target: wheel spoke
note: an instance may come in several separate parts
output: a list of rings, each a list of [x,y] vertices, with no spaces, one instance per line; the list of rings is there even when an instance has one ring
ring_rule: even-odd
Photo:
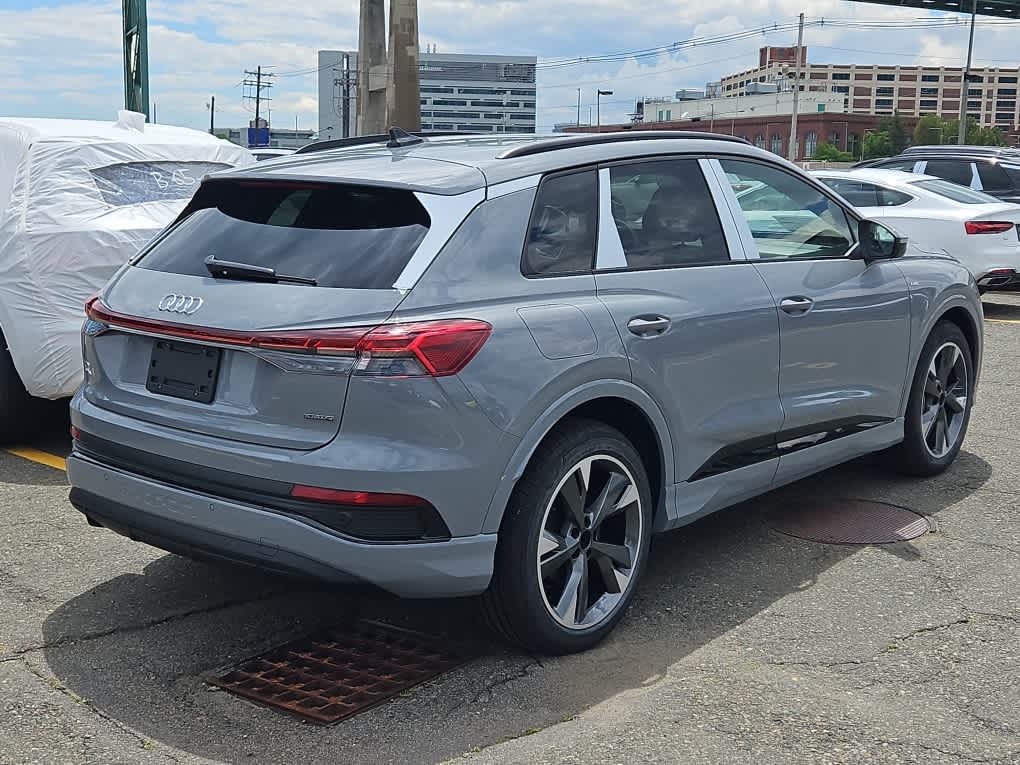
[[[964,412],[967,400],[965,397],[961,397],[951,394],[947,394],[946,401],[946,406],[951,413],[956,414],[960,414]]]
[[[926,379],[924,393],[929,396],[935,398],[939,397],[938,381],[936,376],[930,371]]]
[[[555,547],[546,554],[542,554],[540,564],[542,577],[545,578],[556,571],[571,559],[578,546],[577,538],[560,538]],[[546,535],[553,538],[556,536],[544,531],[541,544],[548,544]]]
[[[935,450],[940,457],[947,449],[947,419],[944,408],[940,408],[939,413],[936,419]]]
[[[585,581],[585,596],[587,591],[587,560],[584,556],[580,556],[574,560],[570,575],[563,591],[554,609],[559,618],[569,624],[576,624],[580,589],[582,584],[582,577]]]
[[[938,378],[946,387],[950,375],[958,357],[959,351],[955,345],[949,345],[942,350],[937,360],[938,368]]]
[[[599,495],[591,506],[591,511],[593,515],[592,524],[593,529],[598,528],[603,521],[620,510],[619,500],[625,488],[632,488],[627,478],[619,473],[612,473]]]
[[[927,441],[931,434],[934,426],[942,409],[938,404],[934,404],[926,411],[922,413],[921,422],[923,436]]]
[[[571,521],[576,527],[581,528],[583,524],[585,500],[590,472],[590,463],[586,472],[582,464],[566,481],[560,490],[559,495],[565,505]]]
[[[632,567],[632,558],[630,550],[625,545],[619,545],[598,541],[593,541],[591,545],[591,550],[600,557],[604,556],[620,567],[628,569]]]
[[[596,555],[594,559],[599,569],[603,584],[607,593],[614,594],[619,594],[625,590],[630,577],[613,566],[612,562],[607,556],[601,555]]]

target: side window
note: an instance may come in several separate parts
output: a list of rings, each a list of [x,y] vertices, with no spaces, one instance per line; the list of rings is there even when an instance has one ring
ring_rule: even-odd
[[[854,242],[845,213],[835,202],[802,179],[774,167],[759,163],[734,160],[721,160],[720,164],[730,180],[762,259],[810,259],[843,257]],[[772,209],[762,209],[758,204],[745,206],[746,188],[753,184],[760,184],[773,191],[777,202]]]
[[[987,192],[999,192],[1011,190],[1013,185],[1010,180],[1006,172],[998,165],[988,162],[978,162],[977,167],[983,190]]]
[[[878,187],[879,206],[899,206],[909,202],[915,198],[908,194],[894,190]]]
[[[858,181],[825,177],[819,179],[824,184],[838,193],[855,207],[874,207],[879,205],[878,193],[880,189],[875,185]]]
[[[597,173],[592,169],[546,177],[539,187],[532,213],[522,261],[522,271],[527,276],[565,275],[592,272],[597,228]]]
[[[883,169],[896,170],[907,172],[913,172],[916,164],[916,160],[901,160],[899,161],[885,162],[876,164],[875,167],[879,167]]]
[[[1009,189],[1015,189],[1020,188],[1020,166],[1000,165],[999,167],[1006,173],[1010,181]]]
[[[612,213],[629,268],[647,268],[722,263],[730,260],[719,218],[709,189],[697,161],[684,159],[647,162],[610,167]]]
[[[970,187],[973,179],[973,170],[970,162],[966,161],[945,159],[927,160],[924,172],[925,174],[937,177],[963,186]]]

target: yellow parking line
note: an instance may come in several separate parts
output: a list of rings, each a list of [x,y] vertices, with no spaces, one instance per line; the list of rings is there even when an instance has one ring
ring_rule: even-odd
[[[988,318],[986,316],[985,321],[988,322],[1000,323],[1015,324],[1020,324],[1020,320]]]
[[[66,471],[66,462],[64,458],[31,448],[9,448],[5,450],[12,454],[28,460],[48,466],[62,471]]]

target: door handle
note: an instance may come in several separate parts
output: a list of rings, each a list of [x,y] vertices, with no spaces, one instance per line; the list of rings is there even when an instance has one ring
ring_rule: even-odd
[[[814,301],[810,298],[798,296],[784,299],[780,301],[780,308],[789,315],[802,315],[806,313],[813,307]]]
[[[660,335],[668,328],[671,323],[670,319],[666,317],[657,316],[640,316],[632,318],[627,325],[628,329],[631,333],[639,336]]]

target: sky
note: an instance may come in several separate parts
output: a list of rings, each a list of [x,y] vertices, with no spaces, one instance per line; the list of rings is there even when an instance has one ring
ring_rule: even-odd
[[[613,95],[602,97],[602,122],[624,122],[639,97],[668,95],[681,88],[703,88],[705,82],[756,65],[760,45],[793,45],[795,31],[769,32],[769,26],[790,24],[802,10],[814,21],[804,32],[810,62],[960,65],[966,53],[967,27],[962,17],[950,15],[962,23],[935,29],[903,29],[895,23],[936,14],[840,0],[815,0],[810,6],[790,0],[657,0],[643,5],[617,0],[419,0],[420,45],[436,45],[439,52],[538,55],[538,129],[547,132],[555,123],[575,120],[580,86],[583,122],[599,88],[613,90]],[[260,65],[276,73],[271,119],[276,126],[317,127],[317,110],[317,49],[356,49],[358,0],[214,0],[148,0],[150,99],[156,103],[156,121],[205,129],[209,123],[208,101],[215,94],[217,128],[241,127],[253,116],[242,98],[243,71]],[[121,0],[0,0],[0,116],[41,116],[114,120],[123,100],[120,36]],[[1008,67],[1020,63],[1015,49],[1019,22],[993,22],[977,27],[975,64]],[[609,53],[645,50],[695,38],[707,38],[743,30],[761,30],[754,36],[730,42],[683,47],[644,57],[624,56],[615,61],[586,62],[582,59]],[[864,29],[840,26],[847,21],[884,23]],[[566,66],[549,65],[566,59],[578,60]]]

